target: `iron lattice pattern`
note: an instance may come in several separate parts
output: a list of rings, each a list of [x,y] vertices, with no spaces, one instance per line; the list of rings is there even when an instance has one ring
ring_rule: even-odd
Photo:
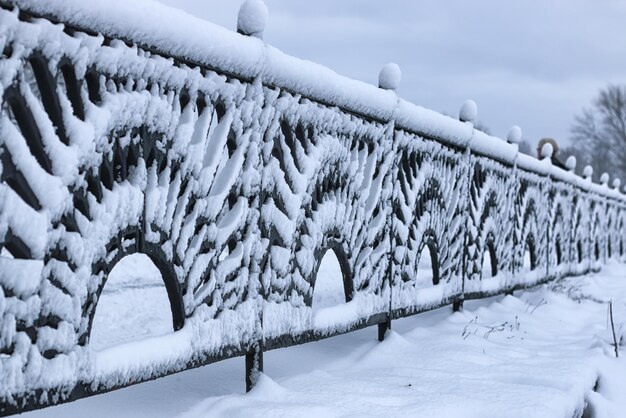
[[[0,125],[0,354],[0,414],[16,412],[102,392],[243,353],[263,340],[267,349],[313,340],[470,298],[496,294],[596,268],[609,257],[623,256],[626,212],[624,201],[479,155],[395,126],[394,121],[375,121],[254,80],[243,80],[171,59],[124,42],[2,9],[0,13],[0,75],[2,90]],[[101,364],[88,344],[95,308],[109,272],[122,257],[138,252],[147,254],[161,272],[168,293],[177,343],[161,358],[112,370]],[[316,273],[325,250],[338,253],[351,317],[335,323],[315,323],[311,309]],[[423,279],[418,267],[425,247],[433,261],[433,278]],[[492,278],[485,278],[483,264],[488,253]]]

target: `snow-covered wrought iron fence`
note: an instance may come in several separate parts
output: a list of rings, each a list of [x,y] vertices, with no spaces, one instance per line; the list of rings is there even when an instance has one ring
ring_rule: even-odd
[[[342,77],[326,68],[285,55],[261,40],[264,16],[240,16],[240,35],[167,9],[144,9],[115,0],[105,2],[0,0],[0,86],[1,90],[0,148],[0,416],[88,396],[234,356],[246,355],[248,387],[262,367],[262,351],[302,343],[378,324],[380,339],[392,319],[467,300],[503,293],[599,268],[608,257],[624,257],[626,201],[616,181],[613,188],[576,175],[552,165],[547,148],[545,160],[538,160],[518,153],[519,128],[512,129],[507,142],[474,129],[475,104],[467,102],[459,121],[401,100],[395,93],[400,75],[396,66],[384,67],[379,88]],[[161,272],[172,312],[173,334],[98,352],[90,348],[90,331],[97,302],[112,268],[124,255],[146,253]],[[311,309],[318,265],[328,248],[338,254],[346,303],[314,317]],[[431,258],[432,274],[424,276],[419,269],[421,254]]]

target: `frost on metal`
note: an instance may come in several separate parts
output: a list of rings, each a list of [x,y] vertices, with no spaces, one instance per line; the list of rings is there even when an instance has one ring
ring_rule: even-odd
[[[516,146],[474,130],[472,126],[398,99],[395,93],[346,79],[323,67],[289,57],[255,39],[201,27],[208,35],[194,51],[192,42],[173,60],[170,45],[148,22],[135,33],[111,13],[90,13],[79,1],[40,2],[18,1],[29,10],[53,16],[69,25],[55,24],[8,7],[0,10],[0,162],[0,415],[70,400],[256,350],[285,346],[333,335],[470,298],[483,297],[598,268],[609,257],[624,257],[626,201],[618,189],[600,185],[518,152]],[[147,254],[161,272],[168,294],[175,332],[144,344],[94,351],[90,346],[91,322],[109,272],[122,257],[139,252]],[[312,306],[317,270],[326,250],[336,251],[343,275],[346,304],[327,316],[314,316]],[[431,257],[432,275],[424,278],[419,267],[422,257]],[[462,120],[472,121],[477,115],[472,101],[462,113]],[[167,39],[175,40],[198,22],[190,21]],[[520,135],[516,130],[508,140],[515,143]],[[77,29],[81,20],[93,30]]]

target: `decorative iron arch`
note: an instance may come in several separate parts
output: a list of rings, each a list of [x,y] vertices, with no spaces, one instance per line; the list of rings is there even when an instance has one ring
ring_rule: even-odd
[[[618,220],[615,221],[619,224],[615,231],[616,237],[616,243],[615,241],[616,246],[615,251],[620,257],[624,256],[624,240],[626,236],[626,232],[624,229],[624,218],[618,214]]]
[[[495,238],[492,231],[490,232],[487,237],[485,244],[486,251],[489,253],[490,259],[491,277],[497,276],[498,272],[498,261],[495,248]],[[482,253],[481,266],[482,266],[484,262],[485,249]],[[482,269],[481,271],[481,279],[482,277]]]
[[[354,284],[352,278],[352,273],[348,259],[343,247],[342,242],[337,235],[330,234],[324,239],[324,243],[320,248],[315,251],[315,266],[311,275],[311,288],[312,290],[306,299],[307,306],[312,306],[313,296],[317,279],[317,275],[324,255],[329,251],[333,251],[339,263],[342,277],[345,300],[347,302],[352,300],[354,292]]]
[[[79,342],[83,345],[88,344],[91,335],[93,322],[99,301],[103,290],[108,280],[108,277],[117,264],[125,257],[135,254],[144,254],[149,257],[159,271],[167,293],[169,301],[169,306],[172,318],[172,327],[174,331],[178,331],[184,326],[186,317],[183,299],[183,292],[182,285],[178,282],[177,277],[172,264],[166,257],[165,253],[161,247],[152,243],[146,243],[142,252],[135,246],[130,246],[125,249],[120,245],[119,250],[113,259],[106,263],[98,263],[93,266],[94,270],[104,274],[104,278],[94,293],[94,297],[88,299],[83,307],[83,311],[88,319],[88,325],[86,331],[79,338]],[[127,230],[109,243],[108,247],[121,242],[121,238],[133,233],[135,231]]]
[[[578,263],[582,263],[583,259],[583,245],[581,240],[578,240],[576,245],[577,251],[577,257]]]
[[[554,245],[556,256],[556,265],[560,265],[562,261],[562,255],[561,240],[560,235],[556,235],[554,241]]]
[[[423,237],[421,248],[418,250],[418,254],[422,254],[424,248],[428,248],[430,259],[431,257],[431,262],[433,278],[432,279],[433,285],[438,285],[440,281],[439,260],[439,254],[438,245],[435,233],[432,229],[426,231]]]
[[[538,266],[537,265],[536,242],[535,241],[534,235],[530,234],[529,234],[526,239],[525,244],[525,249],[529,249],[528,250],[530,256],[531,270],[536,270],[534,269]]]

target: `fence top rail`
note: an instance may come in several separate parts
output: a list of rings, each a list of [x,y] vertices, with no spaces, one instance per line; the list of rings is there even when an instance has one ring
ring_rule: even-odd
[[[260,78],[265,85],[277,87],[332,106],[336,106],[356,114],[386,122],[394,122],[396,127],[511,165],[515,164],[522,169],[570,183],[582,189],[624,201],[626,197],[617,187],[592,183],[589,178],[584,178],[550,164],[549,159],[541,160],[519,153],[517,145],[474,129],[473,123],[458,120],[399,98],[394,90],[382,88],[343,76],[322,65],[286,54],[257,37],[243,35],[152,0],[26,0],[0,0],[0,5],[17,8],[30,14],[74,27],[84,31],[122,40],[167,56],[248,80]]]

